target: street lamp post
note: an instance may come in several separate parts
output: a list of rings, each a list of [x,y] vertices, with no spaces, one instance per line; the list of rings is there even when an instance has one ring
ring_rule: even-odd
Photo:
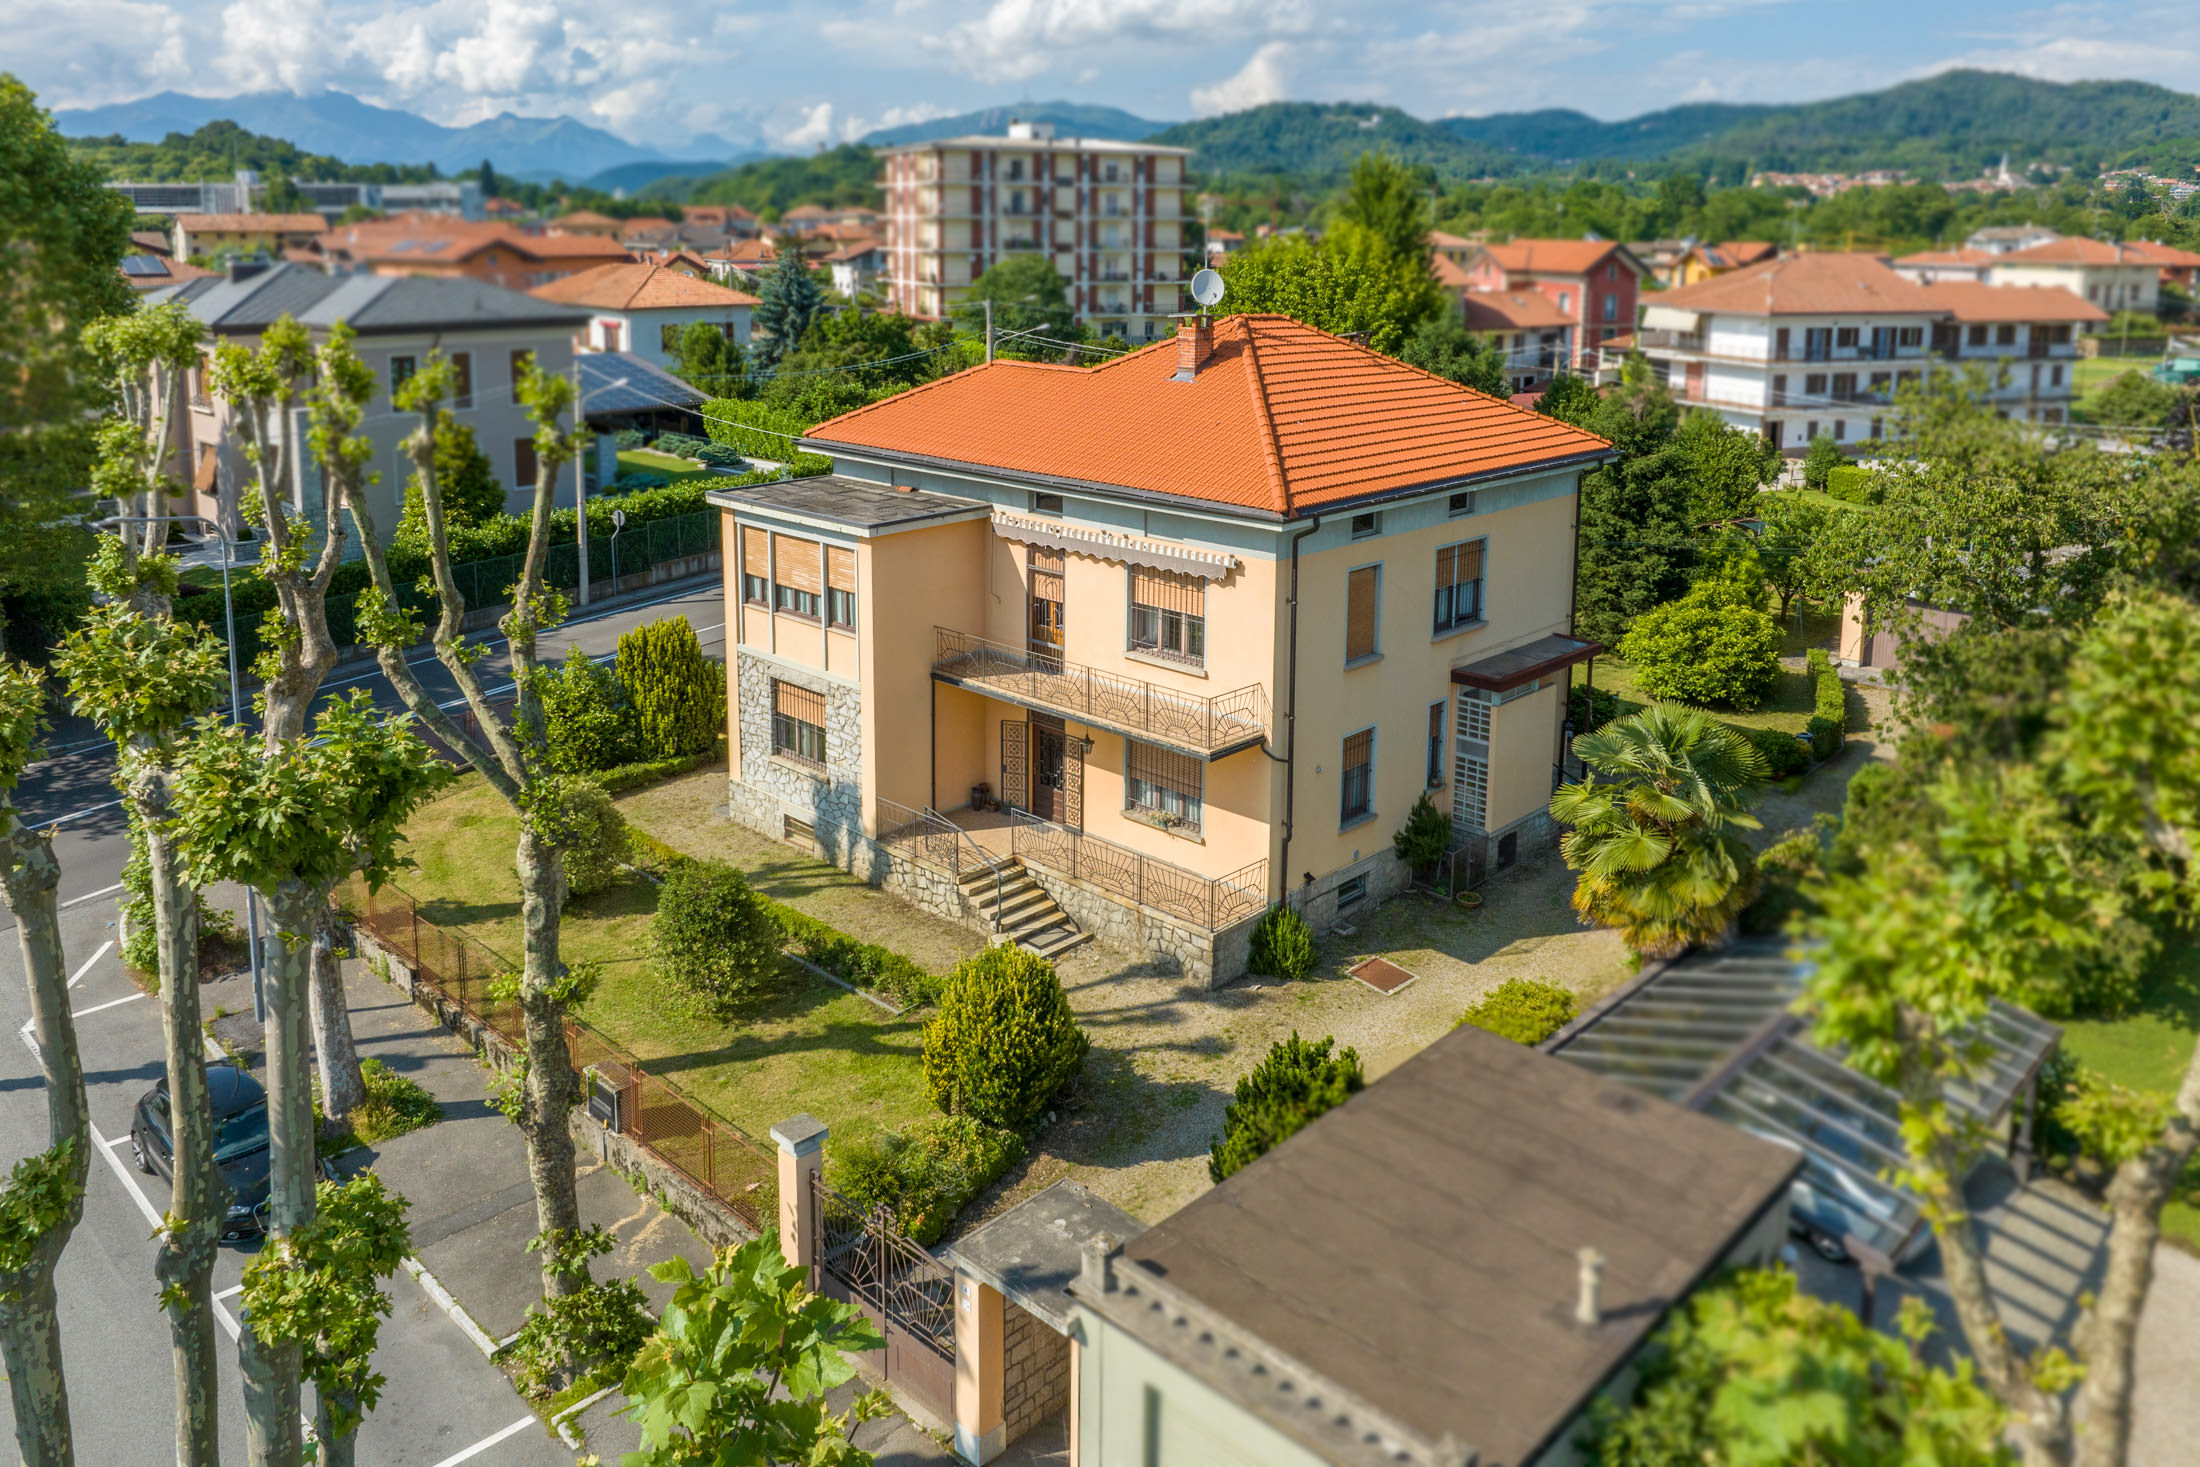
[[[116,516],[97,522],[100,528],[130,524],[161,523],[194,523],[206,526],[221,542],[225,622],[233,723],[242,724],[241,687],[238,665],[231,579],[234,546],[215,520],[199,515],[176,516]],[[262,970],[262,954],[255,888],[246,886],[248,916],[248,939],[256,1021],[265,1022],[265,1000]]]

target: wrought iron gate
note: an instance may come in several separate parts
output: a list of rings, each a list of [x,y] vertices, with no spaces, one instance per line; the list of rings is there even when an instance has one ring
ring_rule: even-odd
[[[1028,724],[1021,720],[1004,720],[1001,725],[1001,783],[999,799],[1014,807],[1028,809],[1030,805],[1030,788],[1028,774]]]
[[[891,1216],[883,1207],[867,1214],[812,1173],[811,1184],[817,1230],[817,1289],[829,1297],[856,1304],[886,1339],[885,1349],[869,1353],[861,1362],[875,1375],[910,1393],[944,1420],[954,1420],[955,1332],[953,1270],[895,1230]]]

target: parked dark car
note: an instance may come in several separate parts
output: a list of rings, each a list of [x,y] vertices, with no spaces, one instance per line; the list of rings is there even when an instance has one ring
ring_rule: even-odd
[[[265,1233],[265,1208],[270,1186],[270,1147],[266,1091],[250,1074],[228,1063],[207,1065],[206,1079],[213,1122],[215,1162],[232,1190],[222,1235],[226,1239],[257,1236]],[[167,1081],[165,1077],[140,1099],[133,1111],[130,1142],[138,1167],[146,1173],[173,1179],[173,1146]],[[324,1160],[319,1166],[324,1177],[331,1171]]]

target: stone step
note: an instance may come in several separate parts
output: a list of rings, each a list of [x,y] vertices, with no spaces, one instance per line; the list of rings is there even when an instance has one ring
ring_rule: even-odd
[[[1051,961],[1085,943],[1092,941],[1092,934],[1071,926],[1057,925],[1033,931],[1018,932],[1015,939],[1019,947]]]

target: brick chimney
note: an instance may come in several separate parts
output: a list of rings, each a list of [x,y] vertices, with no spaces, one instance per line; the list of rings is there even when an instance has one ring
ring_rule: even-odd
[[[1178,368],[1171,380],[1191,382],[1210,358],[1213,350],[1213,327],[1204,312],[1179,317],[1178,343]]]

